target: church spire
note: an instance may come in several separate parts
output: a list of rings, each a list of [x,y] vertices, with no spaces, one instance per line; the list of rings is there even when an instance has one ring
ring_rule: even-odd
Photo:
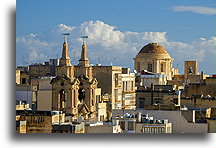
[[[68,33],[65,33],[61,35],[64,35],[64,40],[62,52],[62,57],[60,59],[60,65],[62,65],[71,66],[70,59],[68,53],[68,49],[67,36],[70,34]]]
[[[84,41],[84,38],[88,38],[88,36],[84,36],[82,37],[83,39],[83,43],[82,48],[81,57],[79,61],[79,66],[89,66],[89,60],[87,56],[87,49],[86,45]]]

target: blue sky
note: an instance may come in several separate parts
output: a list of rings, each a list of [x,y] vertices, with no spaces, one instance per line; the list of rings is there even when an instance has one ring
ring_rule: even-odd
[[[98,20],[108,25],[116,27],[114,29],[123,33],[128,31],[140,33],[145,32],[166,32],[166,38],[169,42],[169,44],[162,43],[168,50],[171,42],[180,42],[186,44],[191,45],[198,41],[200,38],[206,41],[205,45],[209,42],[214,43],[214,39],[210,41],[215,35],[216,17],[216,1],[208,0],[183,0],[179,1],[175,0],[151,0],[153,1],[145,0],[111,0],[107,1],[95,0],[81,0],[77,1],[65,0],[39,0],[35,1],[23,0],[17,0],[16,17],[16,37],[19,38],[28,36],[30,34],[42,34],[46,37],[46,32],[49,33],[49,31],[55,28],[60,24],[79,27],[83,23],[87,21],[96,21]],[[206,61],[204,57],[200,63],[201,68],[202,68],[209,73],[215,73],[215,69],[205,67],[210,64],[215,64],[215,60],[212,56],[213,59]],[[170,51],[177,61],[175,64],[182,65],[182,60],[174,52]],[[143,45],[135,46],[137,51],[147,43],[143,42]],[[131,61],[124,66],[132,67],[134,61]],[[198,60],[200,56],[192,56],[193,60]],[[17,49],[17,53],[22,53],[24,49]],[[93,43],[89,47],[98,48]],[[21,62],[17,59],[17,63],[21,64]],[[212,44],[209,48],[213,48]],[[173,44],[172,48],[175,48]],[[35,44],[35,48],[37,48]]]

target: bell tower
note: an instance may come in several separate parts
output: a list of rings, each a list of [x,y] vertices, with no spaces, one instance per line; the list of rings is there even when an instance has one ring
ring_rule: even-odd
[[[82,37],[83,39],[83,44],[82,46],[81,57],[79,61],[78,68],[79,69],[76,74],[77,76],[81,76],[87,78],[92,78],[92,66],[90,66],[88,57],[87,56],[87,48],[86,44],[84,40],[84,38],[88,38],[88,36],[84,36]]]
[[[52,110],[61,111],[69,115],[74,119],[76,119],[78,115],[78,110],[79,100],[78,98],[79,82],[80,84],[79,80],[74,77],[74,66],[71,65],[70,60],[68,53],[68,48],[67,37],[69,34],[70,33],[65,33],[64,36],[64,40],[62,52],[62,57],[60,58],[60,62],[59,66],[56,67],[56,77],[51,80],[53,81],[50,82],[52,86]]]
[[[67,36],[70,34],[68,33],[65,33],[61,35],[64,35],[64,40],[62,52],[62,57],[60,59],[60,65],[62,65],[71,66],[70,59],[68,53],[68,49]]]
[[[71,61],[69,57],[68,50],[67,35],[68,37],[69,33],[65,33],[61,35],[64,35],[64,39],[62,51],[62,57],[60,58],[60,62],[59,66],[56,67],[56,76],[66,76],[72,79],[74,78],[74,68],[71,64],[70,61]]]
[[[89,65],[89,59],[87,57],[87,48],[85,42],[83,42],[82,48],[81,57],[79,61],[79,66],[83,66],[88,67]]]
[[[97,106],[96,101],[96,91],[98,82],[97,82],[96,78],[93,78],[92,73],[92,67],[89,63],[89,60],[87,56],[87,47],[85,41],[84,43],[84,38],[88,38],[87,36],[83,36],[83,43],[82,48],[81,55],[78,66],[75,67],[75,77],[77,77],[78,78],[80,83],[79,88],[79,99],[88,109],[88,117],[85,117],[85,119],[89,118],[91,119],[95,119],[96,115]]]

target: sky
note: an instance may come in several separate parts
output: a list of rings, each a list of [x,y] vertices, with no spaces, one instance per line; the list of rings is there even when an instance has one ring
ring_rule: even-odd
[[[185,60],[198,60],[199,66],[199,70],[210,75],[216,73],[215,59],[216,51],[216,39],[215,34],[216,18],[216,0],[183,0],[179,1],[175,0],[121,0],[111,0],[107,1],[95,0],[60,0],[39,0],[35,1],[23,0],[17,0],[16,7],[16,66],[46,61],[50,58],[60,58],[63,39],[62,33],[69,31],[70,35],[68,38],[70,56],[72,60],[72,64],[76,64],[80,57],[82,42],[80,38],[83,34],[89,37],[86,41],[90,62],[93,64],[101,63],[103,65],[119,65],[125,67],[129,67],[133,70],[133,59],[142,47],[151,42],[157,42],[165,48],[174,60],[172,65],[179,69],[180,73],[183,73],[183,64]]]

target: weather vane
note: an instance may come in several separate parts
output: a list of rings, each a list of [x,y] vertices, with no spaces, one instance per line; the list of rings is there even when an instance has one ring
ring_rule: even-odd
[[[64,41],[66,44],[66,40],[67,36],[71,35],[68,33],[64,33],[61,35],[64,35]]]
[[[87,36],[81,36],[81,37],[83,41],[84,44],[85,39],[89,37]]]

